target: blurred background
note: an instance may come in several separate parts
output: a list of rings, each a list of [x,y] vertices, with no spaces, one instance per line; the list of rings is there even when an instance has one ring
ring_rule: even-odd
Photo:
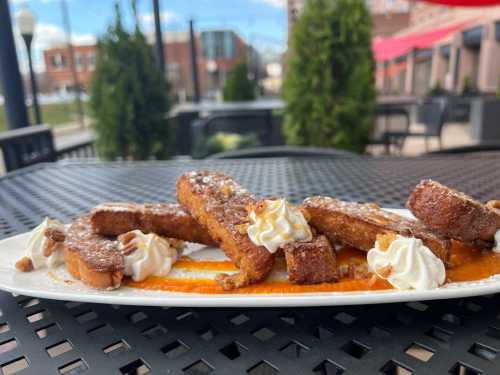
[[[52,138],[51,160],[79,156],[107,159],[200,158],[227,151],[251,148],[274,147],[285,156],[282,146],[326,148],[360,154],[416,156],[435,151],[464,147],[495,148],[500,138],[500,6],[488,1],[469,2],[476,6],[453,6],[456,1],[440,1],[451,5],[409,0],[123,0],[116,1],[77,0],[1,0],[5,5],[0,12],[3,21],[10,18],[16,56],[2,56],[3,83],[0,87],[0,130],[4,132],[3,151],[9,146],[9,131],[31,125],[46,124]],[[41,160],[34,145],[27,153],[23,166]],[[1,27],[2,49],[8,44],[8,28],[4,22]],[[16,64],[23,87],[12,88]],[[23,97],[27,116],[20,115],[19,96]]]

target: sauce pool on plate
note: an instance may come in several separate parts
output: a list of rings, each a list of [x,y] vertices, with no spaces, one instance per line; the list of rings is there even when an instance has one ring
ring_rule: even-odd
[[[213,279],[203,278],[183,278],[161,277],[150,277],[138,283],[130,279],[125,280],[125,286],[143,289],[176,292],[210,294],[276,294],[299,293],[336,292],[369,291],[394,289],[388,282],[369,273],[365,278],[356,279],[351,277],[344,277],[335,282],[310,285],[299,285],[284,281],[276,281],[272,280],[252,285],[232,291],[224,291]],[[449,267],[446,271],[447,282],[477,281],[500,273],[500,255],[489,250],[480,249],[454,242],[452,248],[449,261]],[[188,257],[183,257],[172,268],[189,271],[230,272],[238,271],[231,261],[196,260]],[[348,265],[353,263],[366,264],[366,252],[348,247],[344,247],[337,252],[337,266]],[[284,270],[285,266],[283,259],[278,259],[274,268]]]

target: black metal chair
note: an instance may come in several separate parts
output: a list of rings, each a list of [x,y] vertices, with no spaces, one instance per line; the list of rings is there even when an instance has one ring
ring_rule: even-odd
[[[383,145],[386,154],[390,154],[391,150],[391,146],[395,147],[398,152],[401,152],[406,137],[409,132],[410,126],[410,115],[407,106],[404,106],[397,104],[386,103],[377,105],[375,113],[376,121],[372,130],[370,145]],[[381,126],[377,126],[381,117],[384,119]],[[393,121],[394,118],[401,119],[404,121]]]
[[[425,147],[427,152],[429,148],[429,138],[433,137],[437,137],[439,144],[439,149],[442,149],[442,129],[448,117],[449,104],[446,98],[430,98],[419,104],[417,108],[417,122],[425,126],[423,131],[416,132],[410,130],[410,126],[409,115],[407,115],[407,121],[404,125],[407,130],[395,130],[388,128],[382,133],[382,139],[386,147],[387,152],[391,145],[396,145],[399,150],[403,148],[405,140],[410,137],[421,137],[425,138]],[[393,113],[397,114],[398,110],[394,108],[384,110],[380,113]],[[400,108],[400,116],[404,113]]]
[[[38,125],[29,127],[17,129],[0,133],[0,149],[2,150],[5,168],[7,172],[42,162],[54,162],[57,158],[54,146],[53,136],[51,128],[45,125]]]
[[[223,152],[214,154],[208,157],[208,159],[229,159],[252,158],[292,157],[319,157],[352,158],[356,158],[360,156],[348,151],[326,148],[303,147],[281,146],[270,146],[266,147],[262,147],[242,149]]]
[[[442,149],[442,129],[448,118],[449,102],[444,98],[433,99],[427,100],[420,104],[417,109],[417,121],[425,125],[425,131],[418,133],[411,133],[407,136],[418,137],[425,137],[425,143],[426,151],[428,151],[428,141],[430,137],[438,137],[439,149]]]

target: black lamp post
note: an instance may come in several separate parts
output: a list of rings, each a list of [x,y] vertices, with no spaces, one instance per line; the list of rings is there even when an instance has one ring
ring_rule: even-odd
[[[30,75],[32,90],[32,98],[35,115],[35,124],[37,125],[42,124],[42,119],[37,97],[37,84],[32,61],[31,45],[35,28],[36,19],[32,11],[27,6],[23,6],[15,15],[16,23],[25,43],[27,51],[28,57]]]

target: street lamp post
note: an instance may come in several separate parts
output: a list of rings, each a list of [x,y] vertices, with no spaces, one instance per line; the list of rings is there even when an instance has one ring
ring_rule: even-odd
[[[31,10],[26,5],[17,12],[15,17],[17,25],[24,41],[26,46],[28,58],[32,93],[32,101],[35,113],[35,124],[38,125],[42,123],[41,113],[38,102],[37,93],[38,91],[35,73],[33,67],[31,47],[36,21],[35,17]]]

